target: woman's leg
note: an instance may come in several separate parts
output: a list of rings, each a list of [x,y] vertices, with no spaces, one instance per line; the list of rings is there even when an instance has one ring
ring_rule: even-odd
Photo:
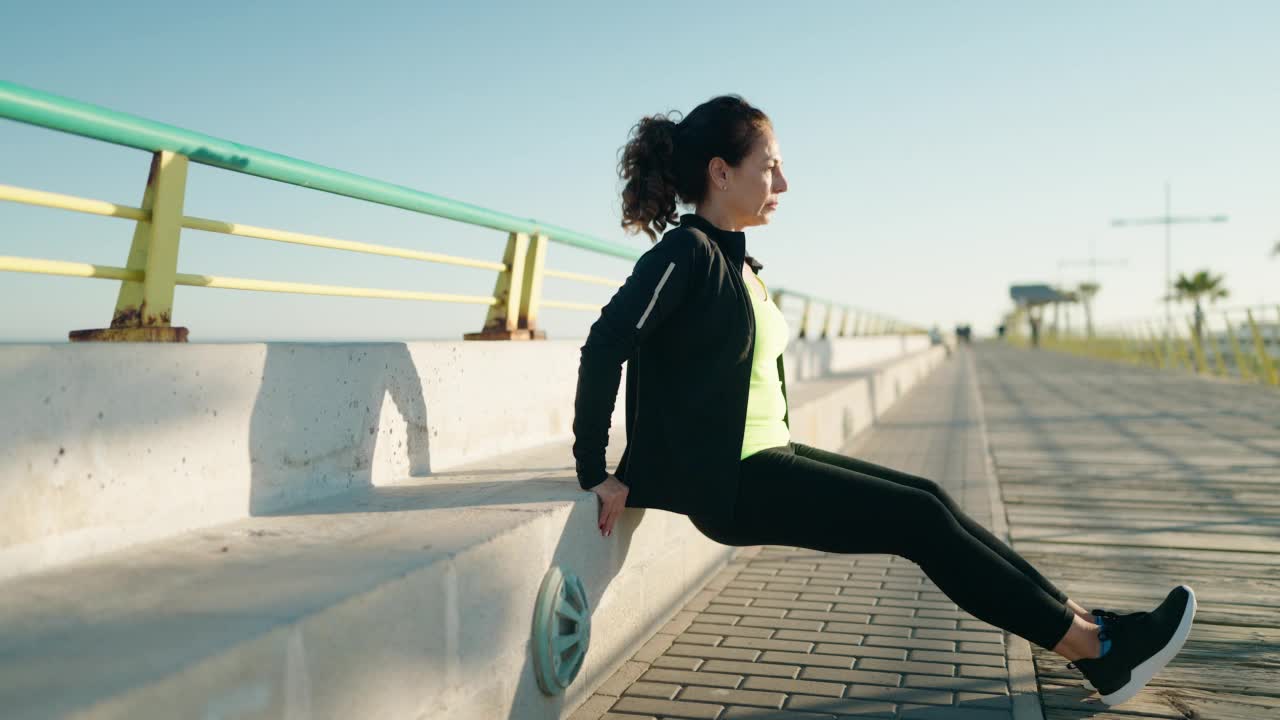
[[[743,460],[739,493],[732,522],[717,525],[694,517],[695,524],[712,539],[731,545],[780,544],[838,553],[884,553],[901,555],[919,565],[928,577],[957,605],[978,618],[1054,651],[1073,629],[1073,636],[1088,629],[1074,629],[1075,614],[1025,573],[971,534],[939,497],[927,491],[797,455],[788,448],[764,450]]]
[[[1000,540],[960,508],[953,498],[934,481],[851,457],[798,443],[791,442],[796,455],[926,491],[938,498],[952,513],[963,528],[1034,581],[1050,595],[1065,604],[1069,603],[1075,613],[1092,619],[1083,608],[1070,601],[1067,595],[1045,578],[1028,562],[1009,546]]]

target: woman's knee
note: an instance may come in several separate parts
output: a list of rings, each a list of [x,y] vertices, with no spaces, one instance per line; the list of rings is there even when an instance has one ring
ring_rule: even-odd
[[[939,540],[946,537],[950,529],[955,523],[955,519],[947,506],[940,498],[921,489],[905,489],[900,498],[900,511],[894,514],[894,518],[887,526],[895,546],[900,549],[899,554],[917,563],[921,554],[927,554],[935,548]]]
[[[955,501],[944,488],[934,481],[924,478],[917,478],[917,486],[921,489],[937,499],[949,510],[953,511],[959,507]]]

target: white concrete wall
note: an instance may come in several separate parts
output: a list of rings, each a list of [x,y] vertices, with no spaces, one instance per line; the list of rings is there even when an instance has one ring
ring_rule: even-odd
[[[928,335],[901,335],[880,337],[816,339],[801,341],[794,338],[788,347],[785,359],[788,383],[821,378],[837,373],[845,372],[920,351],[930,346]]]
[[[72,676],[95,674],[83,717],[138,717],[157,707],[190,717],[337,717],[564,718],[724,563],[731,550],[701,536],[682,515],[629,509],[611,538],[600,538],[595,526],[596,502],[561,472],[543,472],[572,463],[561,446],[569,437],[579,341],[544,343],[427,343],[416,345],[70,346],[14,348],[0,353],[0,392],[21,411],[0,416],[0,568],[11,577],[0,609],[0,628],[35,633],[23,646],[42,656],[0,658],[0,663],[38,667],[46,655]],[[892,345],[879,339],[803,343],[788,352],[842,359],[817,387],[798,382],[792,437],[808,444],[836,450],[946,356],[938,347],[882,363]],[[538,582],[553,563],[581,575],[591,597],[593,633],[584,671],[563,695],[547,698],[536,687],[527,646]],[[158,675],[137,678],[130,663],[88,670],[118,624],[139,628],[130,645],[142,656],[172,658]],[[192,616],[193,627],[148,620],[210,605],[247,614],[262,626],[238,630],[216,626],[221,615]],[[57,561],[162,536],[165,541],[95,558],[62,572],[17,576]],[[120,578],[136,578],[148,563],[166,567],[164,580],[142,594],[123,591]],[[38,618],[81,618],[77,632],[40,636]],[[265,577],[281,607],[259,618],[243,598],[261,597]],[[430,476],[499,453],[502,462],[483,463],[481,475]],[[469,487],[502,467],[531,482]],[[866,373],[849,373],[860,342],[881,365]],[[621,450],[621,396],[609,448],[612,466]],[[28,707],[38,707],[51,686],[37,682]],[[297,513],[272,512],[306,499],[323,498]],[[413,559],[378,576],[388,557]],[[234,563],[208,548],[234,546]],[[310,592],[323,566],[323,599]],[[219,639],[214,648],[192,646],[201,637]]]
[[[187,530],[274,511],[353,488],[394,483],[469,462],[570,437],[581,339],[541,342],[443,342],[367,344],[120,345],[19,345],[0,348],[0,393],[6,413],[0,414],[0,578]],[[912,337],[793,342],[786,359],[789,384],[881,360],[921,347],[928,339]],[[622,382],[612,423],[623,425]]]

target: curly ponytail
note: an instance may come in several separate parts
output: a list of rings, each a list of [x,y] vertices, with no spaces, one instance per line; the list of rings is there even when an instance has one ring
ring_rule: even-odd
[[[626,182],[622,195],[622,226],[629,233],[646,232],[652,241],[669,225],[675,225],[678,219],[676,202],[678,196],[675,173],[675,140],[678,124],[667,115],[659,114],[642,118],[632,129],[630,139],[623,148],[618,170],[619,174]]]
[[[679,122],[672,120],[669,113],[644,117],[632,128],[628,142],[621,150],[618,171],[625,184],[622,194],[622,227],[629,233],[645,232],[653,242],[667,227],[678,223],[677,203],[698,204],[706,196],[708,163],[715,157],[720,157],[736,168],[748,154],[763,128],[771,124],[767,116],[737,95],[723,95],[702,103]]]

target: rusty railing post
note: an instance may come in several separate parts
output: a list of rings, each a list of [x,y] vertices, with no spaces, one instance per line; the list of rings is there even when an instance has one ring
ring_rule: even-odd
[[[99,341],[112,342],[187,342],[189,329],[171,325],[188,164],[187,156],[167,151],[153,153],[147,184],[141,208],[149,214],[148,220],[137,220],[126,267],[144,273],[141,281],[122,281],[110,328],[71,331],[68,338],[73,342]]]
[[[499,273],[495,281],[494,296],[497,302],[489,307],[483,330],[464,334],[464,340],[534,340],[545,339],[545,332],[536,328],[536,313],[541,292],[542,265],[545,253],[545,239],[541,236],[531,244],[529,234],[514,232],[509,234],[503,261],[506,269]]]

